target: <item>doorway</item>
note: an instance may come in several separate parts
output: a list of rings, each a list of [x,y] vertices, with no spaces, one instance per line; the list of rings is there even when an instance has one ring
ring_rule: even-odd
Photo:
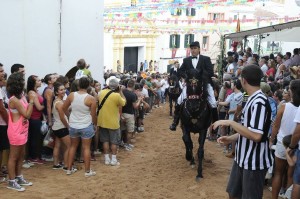
[[[130,72],[136,73],[138,68],[137,69],[138,63],[138,47],[125,47],[124,50],[124,73],[128,72],[132,71]]]

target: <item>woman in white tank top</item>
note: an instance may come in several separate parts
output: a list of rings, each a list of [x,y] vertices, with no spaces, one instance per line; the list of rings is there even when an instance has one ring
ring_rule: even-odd
[[[272,182],[272,198],[277,198],[281,188],[283,176],[286,172],[286,168],[288,167],[287,178],[288,178],[287,183],[287,188],[292,185],[293,181],[292,179],[294,168],[288,166],[286,158],[286,148],[283,146],[282,141],[285,136],[293,134],[296,127],[296,123],[294,121],[295,116],[300,103],[300,85],[294,81],[292,81],[289,87],[290,87],[288,95],[291,97],[291,102],[286,103],[281,105],[280,109],[278,111],[274,125],[272,129],[272,134],[270,140],[270,147],[277,136],[277,141],[275,153],[275,166],[274,171],[275,169],[274,176]]]
[[[79,79],[79,89],[77,92],[73,92],[69,95],[64,103],[63,110],[64,108],[65,113],[71,105],[72,109],[69,119],[69,132],[71,139],[71,147],[69,152],[68,161],[68,166],[67,175],[73,174],[72,166],[76,150],[78,146],[81,138],[82,144],[83,152],[85,168],[85,177],[93,176],[97,174],[90,169],[90,161],[91,157],[90,148],[92,139],[95,134],[96,128],[96,102],[95,98],[87,93],[87,89],[90,87],[90,82],[88,78],[84,77]]]
[[[71,146],[71,142],[68,129],[69,129],[68,119],[63,110],[63,99],[65,95],[66,90],[63,84],[59,83],[60,82],[55,82],[54,85],[54,93],[56,97],[53,103],[52,111],[53,117],[53,124],[52,129],[55,136],[55,145],[53,150],[53,154],[54,162],[53,169],[61,169],[62,167],[63,166],[59,164],[59,154],[60,148],[62,144],[66,146],[65,148],[66,148],[64,152],[64,168],[62,169],[66,170],[67,169],[68,161],[68,154]]]

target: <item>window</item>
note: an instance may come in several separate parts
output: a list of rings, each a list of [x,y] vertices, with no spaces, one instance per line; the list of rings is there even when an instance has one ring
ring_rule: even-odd
[[[131,0],[131,7],[135,7],[136,5],[136,0]]]
[[[170,39],[169,48],[180,48],[180,35],[175,34],[171,34],[173,35],[170,35]]]
[[[182,10],[179,8],[178,8],[174,10],[171,10],[171,15],[176,16],[180,16],[182,14]]]
[[[196,14],[196,9],[194,8],[186,8],[186,16],[195,16]]]
[[[208,19],[211,20],[218,20],[216,19],[224,20],[224,13],[208,13]]]
[[[184,47],[184,48],[188,48],[191,43],[194,42],[194,34],[185,34]]]
[[[209,37],[207,36],[203,36],[202,43],[202,49],[204,50],[208,50]]]

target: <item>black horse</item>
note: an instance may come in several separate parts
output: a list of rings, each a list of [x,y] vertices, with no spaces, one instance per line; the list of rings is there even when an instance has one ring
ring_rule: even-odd
[[[203,178],[202,171],[202,165],[204,154],[204,145],[207,133],[207,130],[211,123],[211,110],[207,100],[208,93],[207,92],[207,81],[205,80],[205,76],[200,74],[197,69],[193,69],[189,71],[188,70],[186,84],[187,82],[187,89],[186,91],[187,97],[183,103],[181,104],[180,117],[183,134],[182,138],[184,142],[186,149],[186,160],[189,161],[191,166],[194,167],[195,161],[193,154],[193,144],[190,133],[199,133],[198,144],[199,142],[198,154],[198,167],[196,179],[198,181]]]
[[[168,80],[169,86],[168,92],[169,100],[170,112],[170,116],[172,116],[173,103],[177,104],[177,100],[181,93],[181,89],[179,83],[178,77],[175,75],[171,75]]]

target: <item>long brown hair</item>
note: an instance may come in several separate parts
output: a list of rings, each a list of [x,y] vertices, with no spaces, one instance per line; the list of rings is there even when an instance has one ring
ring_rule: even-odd
[[[276,64],[274,60],[273,59],[269,59],[268,62],[268,67],[270,68],[274,68],[276,72]],[[275,74],[274,73],[274,75],[275,75]]]

